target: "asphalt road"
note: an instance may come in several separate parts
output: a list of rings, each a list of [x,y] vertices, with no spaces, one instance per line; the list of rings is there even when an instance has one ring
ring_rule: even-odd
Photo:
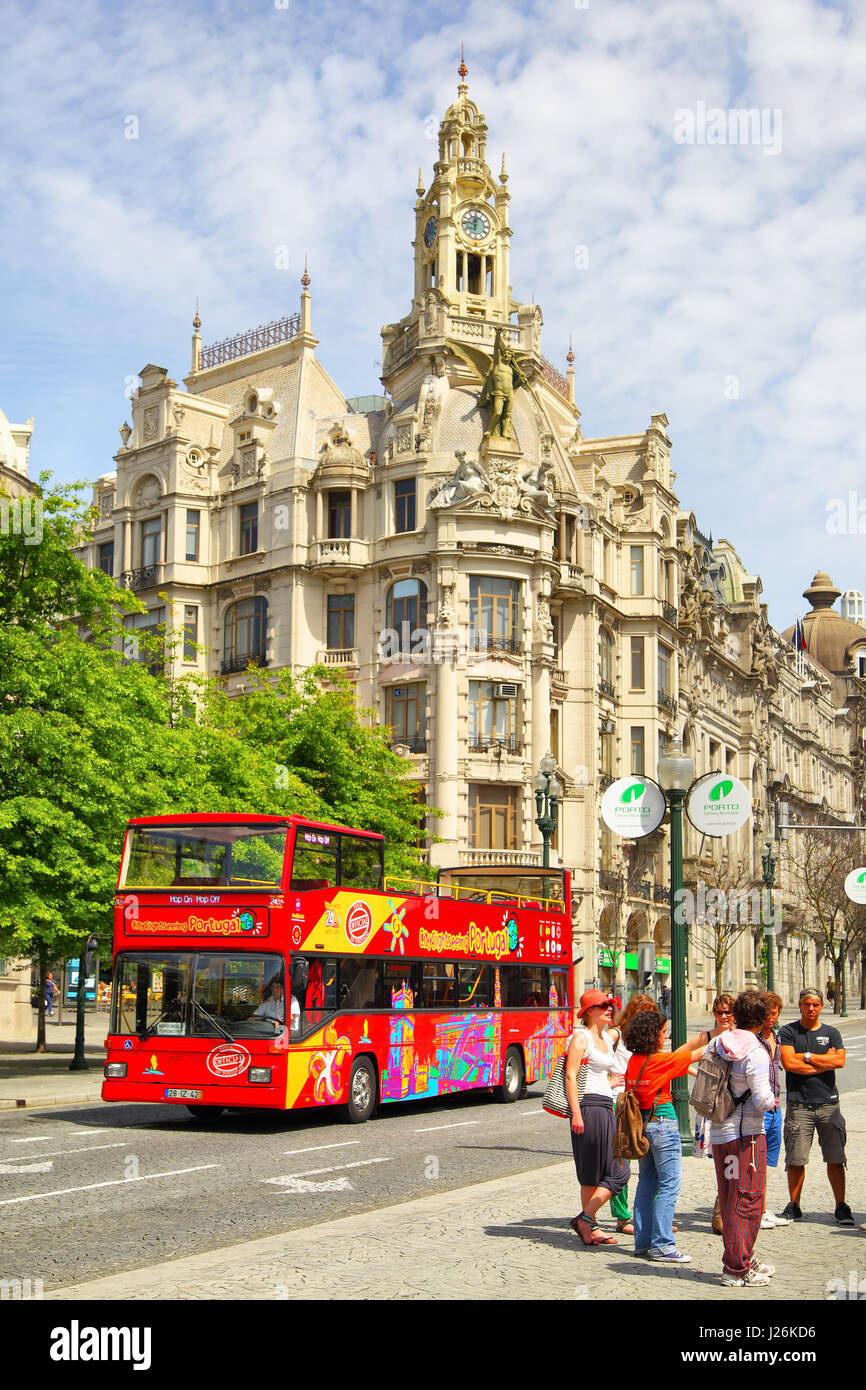
[[[101,1103],[0,1116],[0,1278],[42,1278],[45,1290],[413,1199],[502,1176],[540,1169],[570,1156],[568,1127],[541,1110],[542,1085],[530,1087],[529,1097],[509,1107],[483,1092],[434,1101],[387,1105],[365,1126],[347,1124],[340,1108],[291,1114],[230,1111],[211,1121],[195,1121],[183,1107]],[[866,1087],[866,1032],[858,1021],[844,1030],[848,1059],[841,1086],[843,1092]]]

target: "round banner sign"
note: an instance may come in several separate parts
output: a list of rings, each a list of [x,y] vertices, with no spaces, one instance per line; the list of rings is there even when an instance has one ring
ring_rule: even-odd
[[[866,866],[862,866],[852,870],[846,877],[844,886],[847,897],[852,901],[858,904],[866,904]]]
[[[752,813],[752,799],[748,788],[738,779],[727,774],[711,773],[701,777],[693,784],[686,801],[686,813],[693,826],[704,834],[717,837],[723,837],[733,833],[748,822]]]
[[[601,815],[606,824],[617,833],[625,838],[638,838],[648,835],[657,829],[664,819],[666,804],[664,795],[657,783],[645,777],[634,775],[617,780],[604,792],[601,802]]]

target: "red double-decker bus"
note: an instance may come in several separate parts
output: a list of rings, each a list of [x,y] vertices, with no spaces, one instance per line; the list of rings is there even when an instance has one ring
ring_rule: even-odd
[[[377,1104],[496,1087],[505,1101],[517,1100],[526,1083],[547,1077],[571,1029],[571,921],[567,871],[508,865],[441,870],[437,883],[384,877],[383,836],[294,816],[190,815],[131,820],[127,828],[115,902],[114,970],[103,1100],[185,1104],[195,1116],[213,1115],[226,1107],[300,1108],[344,1104],[352,1121],[366,1121]]]

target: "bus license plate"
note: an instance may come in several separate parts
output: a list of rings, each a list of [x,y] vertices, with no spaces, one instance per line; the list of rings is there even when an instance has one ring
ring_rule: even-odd
[[[168,1099],[199,1100],[203,1099],[203,1091],[199,1089],[181,1088],[166,1088],[164,1092],[164,1098]]]

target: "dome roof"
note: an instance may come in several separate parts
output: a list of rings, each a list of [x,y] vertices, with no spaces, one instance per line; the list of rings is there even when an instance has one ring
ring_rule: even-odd
[[[842,617],[832,606],[841,593],[826,573],[818,571],[803,596],[812,603],[812,611],[803,618],[802,623],[807,653],[829,672],[838,675],[851,674],[856,665],[854,655],[855,649],[862,649],[866,654],[866,627]],[[793,626],[781,635],[790,642],[794,633]]]

